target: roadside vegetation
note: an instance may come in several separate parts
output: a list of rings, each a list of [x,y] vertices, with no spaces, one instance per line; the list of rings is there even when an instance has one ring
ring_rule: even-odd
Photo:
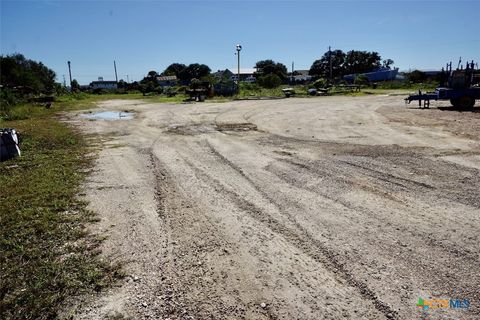
[[[0,163],[0,184],[2,188],[0,195],[0,223],[1,227],[0,250],[1,278],[0,307],[2,319],[48,319],[55,318],[60,307],[67,297],[78,295],[86,291],[97,291],[108,285],[119,275],[117,267],[99,260],[97,247],[100,241],[87,233],[86,227],[95,220],[95,216],[86,209],[86,204],[76,197],[81,191],[80,187],[93,160],[92,151],[84,137],[67,125],[57,120],[53,112],[42,107],[22,104],[11,109],[9,114],[18,120],[0,120],[0,127],[14,127],[21,134],[22,157]],[[68,110],[74,103],[69,101],[62,110]]]
[[[94,159],[94,153],[88,138],[57,119],[57,112],[91,107],[99,97],[80,93],[59,96],[51,109],[45,108],[44,103],[34,102],[33,98],[55,90],[54,73],[43,65],[17,55],[9,59],[2,58],[2,98],[0,106],[0,128],[15,128],[20,134],[22,157],[0,162],[0,235],[0,263],[1,267],[0,288],[0,319],[55,319],[67,298],[89,291],[97,291],[109,285],[120,276],[119,268],[101,260],[97,249],[100,241],[87,232],[87,226],[96,220],[94,214],[86,209],[86,204],[77,197],[81,192],[81,186]]]

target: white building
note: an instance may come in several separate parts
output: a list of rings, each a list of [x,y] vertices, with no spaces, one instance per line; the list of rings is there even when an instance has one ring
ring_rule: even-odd
[[[101,89],[112,90],[117,89],[117,82],[115,81],[103,81],[103,79],[102,79],[98,81],[94,81],[90,83],[90,87],[93,89]]]
[[[241,68],[240,71],[240,80],[246,82],[255,82],[256,80],[254,73],[256,72],[256,68]],[[236,81],[237,81],[238,73],[238,69],[236,68],[231,68],[229,69],[234,74],[231,76],[231,80]]]

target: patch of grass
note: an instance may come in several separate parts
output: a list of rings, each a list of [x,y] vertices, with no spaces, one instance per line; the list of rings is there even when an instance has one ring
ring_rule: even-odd
[[[240,93],[235,97],[241,99],[255,97],[283,97],[285,96],[282,91],[281,89],[286,86],[277,87],[279,88],[269,89],[263,88],[255,84],[243,83],[242,84],[240,89]]]
[[[14,127],[22,135],[22,157],[0,163],[0,184],[2,189],[0,193],[0,263],[1,267],[0,290],[0,319],[51,319],[56,317],[58,309],[67,297],[74,296],[86,291],[99,290],[109,284],[119,275],[117,267],[106,264],[98,258],[98,245],[100,240],[94,238],[86,232],[86,226],[95,220],[94,215],[86,210],[86,204],[78,199],[79,188],[86,175],[85,171],[92,165],[92,158],[84,156],[90,151],[83,136],[55,118],[52,111],[36,106],[23,105],[13,109],[14,113],[25,120],[0,121],[0,127]]]
[[[49,117],[53,116],[59,112],[66,111],[70,111],[87,109],[95,107],[97,103],[102,101],[119,99],[123,100],[136,99],[142,99],[146,100],[150,97],[143,97],[142,94],[137,93],[127,94],[104,94],[100,95],[84,93],[76,93],[74,94],[68,94],[57,97],[50,109],[45,108],[43,104],[25,103],[14,106],[7,111],[3,112],[0,112],[0,121],[4,120],[8,121],[15,120],[22,120],[34,118]]]

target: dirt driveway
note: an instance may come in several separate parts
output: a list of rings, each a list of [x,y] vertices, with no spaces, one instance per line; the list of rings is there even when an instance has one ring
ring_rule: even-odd
[[[99,106],[103,110],[134,110],[134,120],[86,120],[71,114],[70,121],[105,140],[95,169],[85,187],[85,197],[101,219],[93,231],[107,238],[102,247],[104,258],[124,263],[127,276],[124,283],[98,296],[86,298],[75,312],[78,319],[126,318],[143,319],[478,319],[480,312],[480,112],[459,112],[439,109],[423,110],[405,107],[401,97],[330,97],[222,103],[170,104],[147,104],[137,101],[109,101]],[[419,299],[469,299],[470,308],[447,308],[423,310],[416,305]]]

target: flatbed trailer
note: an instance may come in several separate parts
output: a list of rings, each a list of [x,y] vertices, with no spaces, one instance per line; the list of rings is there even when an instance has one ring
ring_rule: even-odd
[[[465,70],[463,68],[452,71],[452,63],[447,64],[447,69],[442,71],[441,76],[445,81],[440,81],[444,83],[433,92],[422,93],[421,91],[416,95],[411,95],[405,98],[405,102],[418,101],[420,108],[429,108],[430,104],[430,100],[449,100],[454,107],[458,109],[471,109],[475,104],[475,100],[480,100],[480,70],[478,70],[478,64],[467,62]],[[458,65],[460,66],[461,59]]]
[[[480,87],[473,87],[469,88],[458,89],[446,88],[438,88],[433,92],[429,92],[423,93],[419,91],[418,95],[411,95],[405,99],[406,103],[410,103],[412,101],[418,101],[420,107],[429,108],[430,104],[430,100],[449,100],[452,105],[460,109],[465,109],[472,108],[475,104],[475,100],[480,100]]]

